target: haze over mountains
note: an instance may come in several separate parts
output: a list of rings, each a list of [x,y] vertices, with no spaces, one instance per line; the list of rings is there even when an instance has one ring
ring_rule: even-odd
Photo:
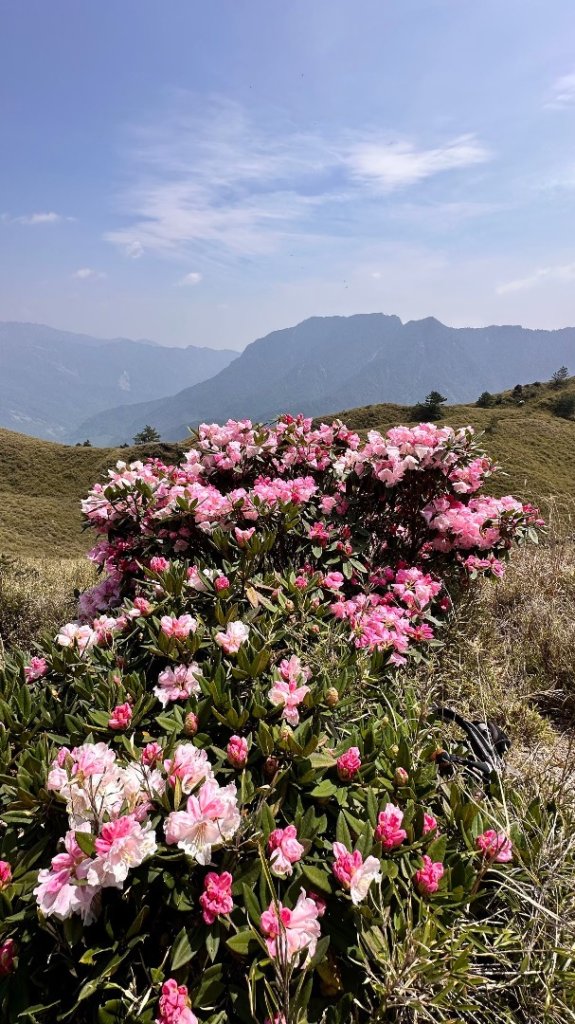
[[[187,428],[203,421],[224,421],[229,418],[271,419],[285,410],[317,416],[356,406],[386,401],[411,405],[436,388],[451,402],[471,402],[484,390],[497,391],[522,383],[548,379],[560,365],[575,365],[575,327],[551,331],[526,329],[519,326],[493,326],[482,328],[451,328],[432,318],[404,323],[396,316],[361,314],[348,317],[313,317],[295,326],[274,332],[250,344],[235,361],[210,378],[179,391],[167,399],[117,407],[83,421],[74,440],[86,438],[101,446],[129,441],[147,422],[157,428],[165,439],[176,440],[186,437]]]
[[[141,402],[167,396],[183,386],[193,385],[217,373],[239,355],[236,351],[194,347],[168,348],[147,340],[134,341],[122,338],[108,340],[54,329],[43,325],[0,322],[0,426],[42,438],[63,441],[77,440],[78,425],[87,417],[124,402]]]

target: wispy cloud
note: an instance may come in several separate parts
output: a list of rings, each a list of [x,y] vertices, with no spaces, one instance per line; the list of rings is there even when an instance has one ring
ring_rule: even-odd
[[[437,148],[419,149],[410,141],[376,142],[372,141],[360,142],[352,147],[347,157],[347,162],[353,177],[360,182],[369,183],[386,192],[392,191],[410,186],[443,172],[469,167],[489,161],[493,155],[474,135],[466,134],[451,140]]]
[[[47,211],[15,216],[8,214],[3,214],[1,219],[6,222],[11,223],[15,223],[30,226],[34,226],[58,223],[65,221],[74,221],[75,218],[63,215],[53,211]]]
[[[89,267],[82,267],[75,271],[72,276],[74,279],[81,280],[104,280],[107,276],[105,272],[99,271]]]
[[[550,95],[544,106],[551,109],[563,109],[575,106],[575,72],[560,76],[553,84]]]
[[[185,275],[177,282],[179,286],[196,286],[201,282],[202,278],[202,274],[198,272],[190,272]]]
[[[575,263],[538,268],[530,274],[523,278],[512,280],[501,285],[496,290],[498,294],[505,294],[520,291],[529,290],[542,284],[548,281],[564,283],[575,280]]]
[[[132,183],[118,199],[125,225],[104,235],[132,258],[151,252],[171,256],[213,260],[246,259],[279,250],[284,243],[310,241],[333,233],[339,216],[347,216],[361,232],[361,221],[355,204],[373,201],[374,192],[388,192],[414,185],[440,172],[471,167],[490,159],[490,152],[472,135],[463,135],[434,148],[424,149],[411,140],[385,143],[380,132],[299,132],[279,118],[269,124],[251,122],[239,104],[217,99],[194,112],[194,100],[187,94],[180,96],[170,116],[134,130],[128,157]]]

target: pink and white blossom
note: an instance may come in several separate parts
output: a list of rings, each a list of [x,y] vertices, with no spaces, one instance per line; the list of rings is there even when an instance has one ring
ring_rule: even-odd
[[[374,882],[380,883],[382,877],[380,861],[375,856],[368,856],[364,861],[360,851],[349,852],[343,843],[335,842],[332,847],[336,859],[332,867],[333,873],[344,889],[349,891],[353,903],[357,904],[363,901],[367,896],[370,885]]]
[[[197,793],[189,797],[185,811],[172,812],[164,822],[166,841],[169,845],[175,844],[191,858],[203,865],[210,863],[212,848],[220,846],[232,838],[240,827],[241,819],[237,802],[237,791],[234,782],[222,788],[214,779],[209,779],[201,785]]]
[[[225,654],[234,654],[238,652],[241,645],[246,642],[249,636],[250,626],[239,621],[234,621],[227,624],[225,632],[220,631],[215,634],[215,642],[221,647]]]

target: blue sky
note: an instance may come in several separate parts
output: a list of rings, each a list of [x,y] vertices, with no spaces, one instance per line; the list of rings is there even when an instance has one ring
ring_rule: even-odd
[[[551,328],[575,323],[575,7],[573,0],[161,0],[0,0],[0,319],[30,320],[106,336],[149,337],[166,344],[199,344],[239,348],[260,335],[313,315],[382,311],[410,319],[433,315],[453,325],[511,322]]]

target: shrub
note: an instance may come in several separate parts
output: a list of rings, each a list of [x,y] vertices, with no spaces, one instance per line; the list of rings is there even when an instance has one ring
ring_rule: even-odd
[[[573,419],[575,416],[575,394],[564,394],[555,400],[552,405],[552,410],[556,416],[566,419]]]
[[[484,391],[479,397],[476,403],[477,407],[486,408],[490,407],[494,404],[495,400],[494,396],[488,391]]]
[[[434,1019],[508,1019],[540,974],[536,945],[525,950],[521,937],[550,873],[533,859],[541,835],[564,826],[535,801],[526,810],[495,779],[488,798],[461,777],[447,782],[438,775],[434,758],[439,737],[428,711],[396,674],[432,651],[452,600],[477,575],[500,576],[511,545],[533,534],[538,514],[513,499],[479,496],[492,464],[475,449],[471,431],[423,426],[370,433],[365,444],[338,422],[312,430],[309,421],[284,417],[275,428],[254,428],[247,422],[202,428],[179,467],[156,460],[117,466],[84,502],[85,517],[101,536],[91,556],[108,574],[81,598],[78,620],[68,623],[30,659],[15,653],[0,675],[2,784],[0,1002],[6,1020],[73,1020],[75,1024],[273,1021],[277,1024],[365,1024],[378,1020]],[[562,966],[561,921],[551,911],[555,963]]]

